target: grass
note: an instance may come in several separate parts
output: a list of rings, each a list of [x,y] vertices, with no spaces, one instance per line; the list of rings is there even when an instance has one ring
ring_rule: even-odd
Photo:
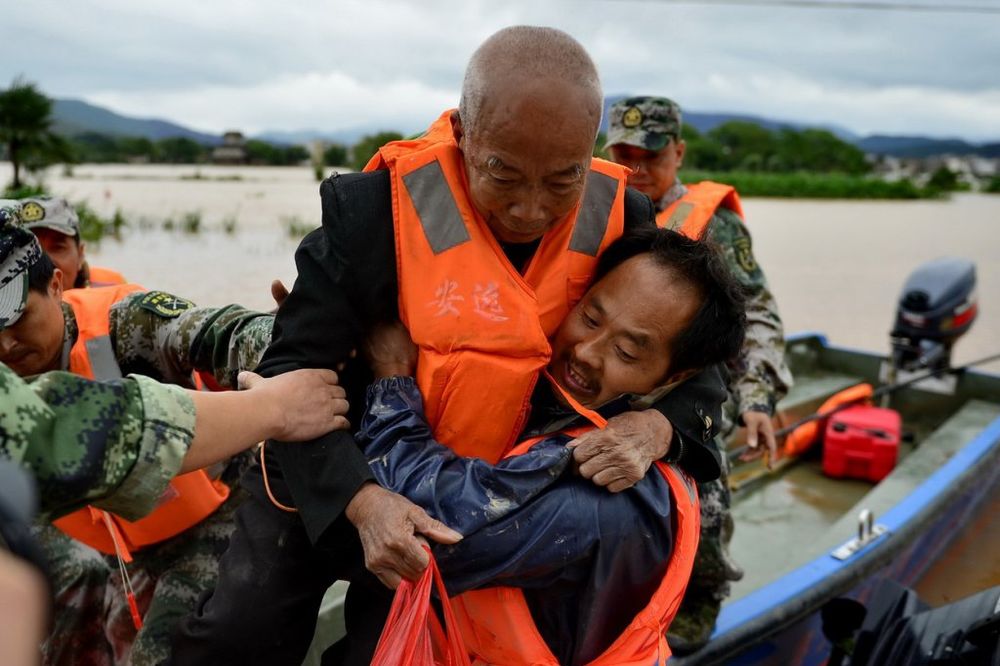
[[[238,224],[238,218],[234,213],[223,218],[221,222],[221,226],[224,233],[228,235],[232,235],[236,232]]]
[[[308,224],[302,220],[298,215],[293,216],[283,216],[279,219],[285,227],[289,237],[294,238],[302,238],[314,229],[315,225]]]
[[[185,233],[192,234],[196,234],[200,232],[202,223],[202,216],[200,211],[189,211],[182,215],[180,224],[181,228]]]
[[[80,236],[83,241],[97,243],[107,236],[111,236],[117,240],[121,240],[121,231],[129,225],[120,209],[116,209],[111,218],[103,218],[92,209],[84,202],[74,205],[80,222]]]
[[[722,172],[708,172],[691,170],[683,172],[682,177],[685,182],[695,182],[709,180],[733,185],[742,197],[756,197],[818,198],[831,199],[911,199],[934,198],[943,195],[937,190],[921,188],[907,180],[889,182],[876,178],[834,173],[826,174],[812,173]]]

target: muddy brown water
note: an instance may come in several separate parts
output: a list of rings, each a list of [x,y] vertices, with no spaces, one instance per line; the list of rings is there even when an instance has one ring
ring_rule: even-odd
[[[906,276],[921,262],[941,256],[964,256],[977,263],[980,318],[958,346],[954,358],[960,363],[1000,351],[1000,196],[961,193],[945,201],[839,201],[748,199],[744,203],[756,257],[765,270],[780,307],[787,333],[809,330],[825,332],[834,344],[880,351],[886,350],[896,301]],[[291,285],[295,275],[293,255],[298,239],[289,235],[288,226],[316,226],[321,218],[317,184],[310,168],[291,168],[135,165],[86,165],[75,167],[72,178],[53,168],[45,179],[50,190],[74,200],[85,200],[102,215],[110,215],[119,207],[132,224],[121,241],[109,239],[87,249],[93,263],[114,268],[145,287],[166,290],[208,306],[236,302],[258,309],[270,309],[269,281],[276,277]],[[988,510],[984,519],[966,527],[963,538],[928,580],[926,591],[938,602],[954,599],[958,591],[1000,584],[1000,523],[995,510]],[[177,220],[190,211],[201,215],[201,232],[164,231],[165,218]],[[10,179],[9,164],[1,163],[0,180]],[[222,230],[224,222],[235,220],[235,231],[229,235]],[[985,368],[1000,373],[1000,361]]]

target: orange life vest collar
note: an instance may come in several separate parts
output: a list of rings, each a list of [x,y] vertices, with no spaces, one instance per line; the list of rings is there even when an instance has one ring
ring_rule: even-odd
[[[732,186],[710,181],[705,181],[687,186],[687,193],[655,216],[657,225],[662,228],[672,229],[690,238],[697,240],[702,238],[711,219],[719,207],[728,208],[744,219],[742,207],[738,194]]]
[[[547,365],[552,354],[548,340],[588,286],[600,251],[623,233],[626,168],[594,159],[581,203],[544,235],[523,276],[509,261],[469,197],[463,156],[454,139],[449,110],[421,138],[384,145],[365,169],[387,168],[390,173],[401,318],[418,347],[417,382],[424,399],[426,415],[437,439],[461,455],[479,457],[495,463],[513,445],[527,415],[530,396],[539,371]]]
[[[674,547],[664,576],[648,603],[634,618],[613,643],[596,659],[590,662],[590,666],[645,666],[665,664],[671,653],[665,639],[665,634],[679,607],[691,573],[700,533],[700,511],[695,484],[691,478],[674,466],[657,461],[654,466],[669,484],[675,516],[675,536]],[[537,629],[522,590],[510,587],[496,587],[462,593],[451,601],[467,647],[476,665],[503,664],[510,666],[558,666],[558,661]],[[549,435],[527,439],[510,451],[508,455],[519,455]],[[565,434],[575,437],[593,428],[589,425],[568,429]]]
[[[158,508],[148,516],[133,522],[92,507],[86,507],[53,522],[58,528],[80,541],[104,553],[117,554],[127,562],[132,560],[131,551],[165,540],[183,532],[211,515],[228,497],[230,489],[223,481],[210,479],[204,471],[200,470],[175,477]],[[80,333],[70,351],[69,371],[90,379],[106,380],[120,378],[121,374],[110,339],[110,310],[113,305],[132,293],[144,290],[137,285],[127,284],[112,287],[66,290],[62,298],[72,309]]]
[[[89,266],[89,287],[103,287],[121,285],[127,284],[127,281],[121,273],[105,267]]]

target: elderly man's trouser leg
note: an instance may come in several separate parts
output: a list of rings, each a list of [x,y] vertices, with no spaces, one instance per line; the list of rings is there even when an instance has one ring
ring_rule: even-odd
[[[363,553],[356,530],[344,517],[334,523],[317,546],[310,543],[299,515],[280,510],[271,503],[264,490],[259,467],[254,467],[243,479],[251,497],[237,510],[236,527],[227,550],[220,562],[219,579],[214,591],[203,596],[192,614],[181,623],[174,640],[173,663],[184,666],[238,664],[243,665],[300,664],[305,655],[315,632],[317,614],[325,591],[335,580],[348,580],[363,575]],[[281,498],[284,493],[279,480],[272,478],[272,490]]]

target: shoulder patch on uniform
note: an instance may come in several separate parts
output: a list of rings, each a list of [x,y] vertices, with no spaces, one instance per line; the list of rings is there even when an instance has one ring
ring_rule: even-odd
[[[139,307],[147,310],[159,316],[166,318],[176,318],[182,313],[194,307],[194,303],[161,291],[152,291],[145,294],[139,301]]]

